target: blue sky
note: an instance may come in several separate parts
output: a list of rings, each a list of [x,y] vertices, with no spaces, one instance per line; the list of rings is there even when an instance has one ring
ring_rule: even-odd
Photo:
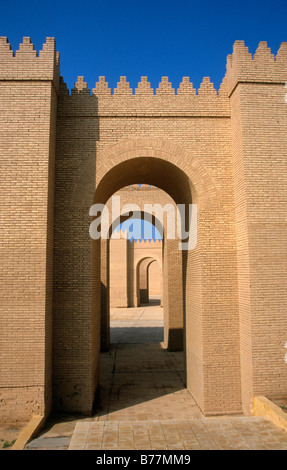
[[[130,241],[135,240],[161,240],[162,236],[159,231],[155,226],[148,222],[143,220],[137,219],[131,219],[124,222],[118,226],[114,231],[119,232],[120,230],[128,232],[128,237]]]
[[[113,90],[122,74],[126,77],[134,89],[142,76],[147,76],[153,88],[157,87],[162,76],[168,76],[173,86],[177,88],[183,76],[189,76],[195,87],[198,88],[204,76],[210,76],[217,90],[225,73],[226,56],[232,52],[232,47],[235,40],[244,40],[253,55],[260,40],[266,41],[275,55],[282,42],[287,41],[287,0],[264,1],[239,1],[175,0],[150,0],[92,1],[18,0],[9,2],[0,0],[0,36],[7,36],[15,51],[24,36],[30,36],[37,50],[41,49],[46,36],[56,37],[57,49],[61,55],[61,73],[70,89],[79,75],[84,75],[89,87],[93,88],[99,76],[104,75]]]

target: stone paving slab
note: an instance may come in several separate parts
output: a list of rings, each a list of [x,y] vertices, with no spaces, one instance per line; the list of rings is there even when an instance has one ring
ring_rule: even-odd
[[[175,420],[123,421],[102,421],[78,422],[69,445],[69,450],[287,450],[287,434],[277,428],[270,422],[263,418],[249,417],[225,417],[223,418],[206,418],[186,420]]]
[[[28,450],[67,450],[70,443],[70,437],[59,437],[55,438],[39,438],[35,439],[30,443],[26,445],[25,449]]]

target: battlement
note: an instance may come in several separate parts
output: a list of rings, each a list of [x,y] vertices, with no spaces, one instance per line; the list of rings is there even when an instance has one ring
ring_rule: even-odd
[[[128,229],[122,230],[124,229],[115,229],[111,236],[112,241],[113,240],[120,240],[124,239],[128,240],[135,245],[138,245],[144,243],[146,248],[147,247],[160,247],[162,243],[162,240],[156,239],[157,240],[151,239],[130,239],[129,237],[129,233]],[[143,247],[142,245],[141,248]]]
[[[134,244],[134,248],[161,248],[162,246],[162,240],[157,240],[159,239],[154,240],[136,239],[138,240],[133,240],[132,243]]]
[[[60,115],[87,116],[95,115],[102,116],[175,116],[230,117],[229,97],[238,82],[283,83],[287,83],[287,43],[282,43],[276,57],[272,53],[266,42],[260,42],[257,50],[253,57],[243,41],[235,41],[233,48],[233,53],[227,57],[226,74],[218,91],[214,87],[209,77],[204,77],[198,90],[195,89],[189,77],[183,77],[178,89],[174,88],[167,76],[163,77],[155,90],[151,86],[146,76],[142,77],[136,88],[132,89],[126,77],[122,76],[114,90],[111,89],[105,77],[101,76],[93,89],[89,89],[83,76],[79,76],[70,94],[65,82],[61,80],[61,101],[59,110]]]
[[[4,81],[17,80],[46,81],[48,80],[53,82],[58,91],[59,86],[60,66],[59,54],[56,50],[56,46],[55,39],[50,37],[46,38],[46,41],[39,53],[35,49],[30,37],[24,37],[22,42],[16,52],[13,51],[7,37],[0,37],[0,80]]]
[[[256,52],[253,57],[248,48],[243,41],[235,41],[233,48],[233,53],[227,57],[227,74],[226,72],[229,96],[238,82],[249,82],[272,83],[286,83],[287,79],[287,42],[282,43],[276,55],[272,54],[270,49],[265,41],[260,42]]]
[[[120,79],[113,92],[104,76],[100,76],[94,88],[90,91],[83,76],[79,76],[71,94],[62,78],[60,85],[60,91],[63,101],[60,112],[66,115],[71,102],[77,102],[77,106],[74,110],[74,114],[94,114],[96,106],[98,115],[119,115],[120,111],[124,115],[160,115],[229,116],[229,105],[228,98],[238,82],[287,83],[287,42],[282,43],[276,55],[272,54],[266,42],[261,41],[253,57],[244,41],[236,41],[233,46],[233,52],[227,58],[226,74],[218,91],[214,87],[209,77],[204,77],[198,90],[195,89],[189,77],[183,77],[177,91],[172,85],[168,78],[164,75],[155,91],[151,86],[146,75],[142,77],[134,91],[124,75]],[[35,49],[30,37],[24,37],[17,51],[13,51],[7,37],[0,37],[0,80],[52,80],[57,90],[59,86],[60,67],[59,54],[56,50],[55,38],[48,37],[39,54]]]
[[[224,78],[218,93],[208,77],[204,78],[199,89],[196,90],[188,77],[183,77],[178,89],[175,90],[167,77],[163,77],[155,91],[151,86],[146,77],[142,77],[136,89],[132,89],[126,77],[122,76],[116,88],[112,91],[105,77],[101,76],[91,92],[83,76],[79,76],[73,88],[70,93],[62,78],[61,78],[59,115],[90,116],[96,115],[100,117],[109,116],[189,116],[230,116],[227,84]]]
[[[178,89],[173,88],[171,83],[167,77],[162,77],[160,82],[156,90],[153,89],[147,77],[143,76],[136,89],[132,89],[125,76],[121,76],[116,88],[114,88],[113,92],[104,76],[100,76],[95,86],[92,90],[92,94],[98,97],[119,96],[133,96],[137,97],[142,96],[184,96],[188,95],[193,96],[207,94],[214,96],[224,94],[224,83],[218,93],[211,82],[209,77],[204,77],[198,92],[193,86],[189,77],[183,77]],[[88,88],[83,76],[79,76],[71,91],[71,95],[82,93],[91,95],[90,89]],[[69,94],[69,91],[64,84],[63,89],[63,94]]]
[[[113,233],[112,232],[111,239],[114,240],[124,239],[128,240],[129,236],[129,233],[127,229],[125,230],[120,229],[119,231],[117,228],[116,228]]]

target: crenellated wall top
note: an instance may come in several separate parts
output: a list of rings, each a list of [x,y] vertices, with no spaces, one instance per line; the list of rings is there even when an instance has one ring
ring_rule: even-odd
[[[24,37],[22,42],[16,52],[13,51],[7,37],[2,36],[0,39],[0,80],[3,81],[15,80],[48,81],[52,81],[58,91],[59,87],[60,67],[60,59],[59,54],[56,50],[56,44],[55,39],[50,37],[46,38],[46,41],[39,53],[35,49],[30,37]]]
[[[226,117],[230,116],[229,98],[237,84],[241,82],[252,82],[285,84],[287,80],[287,42],[282,43],[276,55],[272,54],[266,42],[260,42],[255,54],[251,54],[243,41],[235,41],[232,54],[227,57],[226,72],[218,92],[209,77],[204,77],[199,88],[195,89],[189,77],[183,77],[177,90],[166,76],[162,77],[156,89],[153,89],[147,77],[143,76],[135,89],[132,89],[126,77],[122,76],[113,91],[104,76],[100,76],[94,87],[90,90],[83,76],[79,76],[70,92],[60,74],[60,65],[59,54],[56,50],[56,43],[54,38],[48,37],[41,50],[37,53],[29,37],[24,37],[17,51],[13,51],[7,37],[0,37],[0,80],[4,81],[15,80],[51,80],[60,92],[61,100],[59,110],[60,115],[109,116],[195,116]]]

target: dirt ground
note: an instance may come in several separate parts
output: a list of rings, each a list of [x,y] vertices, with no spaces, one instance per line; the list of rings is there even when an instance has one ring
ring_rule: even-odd
[[[14,425],[1,425],[0,423],[0,450],[4,450],[11,449],[11,446],[7,446],[7,443],[11,444],[11,442],[17,439],[20,433],[24,427],[26,423],[22,423],[24,424]]]
[[[285,397],[286,398],[274,399],[272,400],[274,404],[275,404],[281,408],[286,414],[287,410],[287,398]]]

